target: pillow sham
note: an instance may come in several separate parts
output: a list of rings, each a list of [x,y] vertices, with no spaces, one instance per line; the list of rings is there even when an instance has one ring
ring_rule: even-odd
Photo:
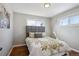
[[[30,38],[34,38],[34,33],[33,32],[29,32],[29,36]]]
[[[42,34],[34,34],[34,37],[37,38],[42,38]]]

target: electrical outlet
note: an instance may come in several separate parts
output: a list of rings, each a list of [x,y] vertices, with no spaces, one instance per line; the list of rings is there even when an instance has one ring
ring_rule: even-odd
[[[0,52],[2,50],[1,46],[0,48]]]

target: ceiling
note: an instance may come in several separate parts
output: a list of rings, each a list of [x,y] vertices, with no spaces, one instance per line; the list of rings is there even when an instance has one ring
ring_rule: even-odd
[[[8,3],[8,4],[13,11],[16,12],[21,13],[34,15],[39,16],[48,17],[52,17],[58,14],[68,10],[75,7],[79,5],[78,3],[51,3],[51,7],[47,8],[44,8],[44,4],[42,3]]]

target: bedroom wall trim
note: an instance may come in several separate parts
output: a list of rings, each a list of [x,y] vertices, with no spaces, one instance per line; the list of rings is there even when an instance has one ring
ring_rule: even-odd
[[[10,56],[10,54],[12,50],[14,47],[12,47],[7,55],[8,56]]]
[[[13,45],[13,47],[25,46],[27,44],[19,44],[17,45]]]
[[[10,56],[11,52],[14,47],[25,46],[27,44],[19,44],[17,45],[13,45],[10,50],[8,54],[6,55],[9,56]]]

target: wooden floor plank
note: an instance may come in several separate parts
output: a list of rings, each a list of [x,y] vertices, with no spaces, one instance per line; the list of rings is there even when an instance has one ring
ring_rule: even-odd
[[[28,56],[29,54],[29,52],[27,46],[21,46],[19,47],[15,47],[13,48],[11,53],[10,56]]]

